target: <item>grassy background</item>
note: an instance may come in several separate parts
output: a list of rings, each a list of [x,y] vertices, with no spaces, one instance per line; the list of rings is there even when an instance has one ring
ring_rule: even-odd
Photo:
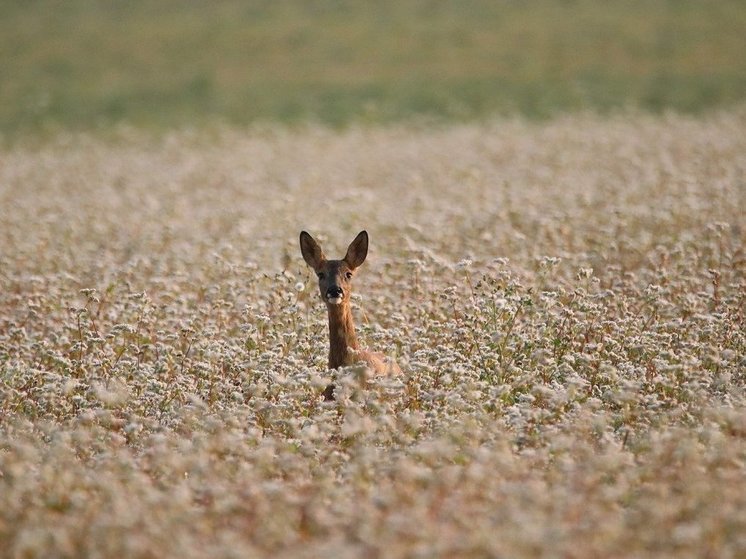
[[[0,131],[7,136],[58,128],[91,129],[124,122],[155,129],[224,120],[238,125],[266,119],[288,123],[314,119],[335,126],[351,122],[388,122],[419,115],[461,120],[499,113],[544,117],[565,110],[591,109],[603,111],[629,105],[657,111],[668,108],[691,112],[746,99],[746,3],[739,0],[606,2],[541,0],[529,2],[479,0],[451,1],[422,0],[363,3],[330,0],[300,1],[144,1],[40,0],[36,1],[0,1]]]

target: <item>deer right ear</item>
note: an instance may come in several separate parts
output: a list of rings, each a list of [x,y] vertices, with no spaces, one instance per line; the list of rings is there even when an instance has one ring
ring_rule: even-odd
[[[306,263],[315,270],[318,270],[321,266],[325,258],[320,246],[312,237],[309,233],[303,230],[300,234],[300,246],[302,255]]]
[[[368,250],[368,236],[367,231],[363,230],[356,237],[349,246],[344,260],[353,270],[360,266],[365,261]]]

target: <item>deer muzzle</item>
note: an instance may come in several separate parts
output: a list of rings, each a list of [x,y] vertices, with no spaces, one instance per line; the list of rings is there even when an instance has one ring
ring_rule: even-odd
[[[338,286],[330,286],[326,292],[326,298],[327,302],[334,304],[339,304],[342,302],[344,291]]]

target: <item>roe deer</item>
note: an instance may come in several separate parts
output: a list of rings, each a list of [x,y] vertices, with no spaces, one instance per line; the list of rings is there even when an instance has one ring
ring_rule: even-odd
[[[308,232],[302,231],[300,235],[300,246],[304,261],[317,273],[321,298],[327,304],[330,346],[329,355],[329,368],[333,369],[358,363],[363,363],[376,374],[401,373],[397,364],[383,355],[360,349],[355,334],[350,301],[351,283],[355,270],[365,261],[368,250],[368,235],[366,231],[361,231],[348,247],[345,257],[340,260],[328,260],[317,243]],[[333,400],[334,384],[330,384],[323,392],[325,400]]]

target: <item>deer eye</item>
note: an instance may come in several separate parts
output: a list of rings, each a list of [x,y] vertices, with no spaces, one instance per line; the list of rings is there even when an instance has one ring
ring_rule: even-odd
[[[325,277],[325,273],[321,272],[318,272],[317,275],[318,279],[323,280]]]
[[[345,274],[346,279],[350,280],[353,276],[352,272],[348,271]]]

